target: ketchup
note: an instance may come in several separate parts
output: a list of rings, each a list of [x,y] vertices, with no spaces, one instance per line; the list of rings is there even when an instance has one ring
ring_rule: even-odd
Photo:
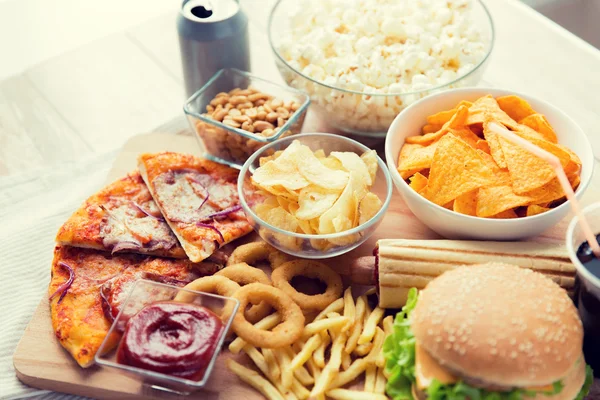
[[[128,321],[117,354],[117,362],[127,365],[192,380],[200,380],[215,350],[217,341],[223,329],[223,324],[219,317],[204,307],[192,304],[172,302],[157,302],[142,309]]]

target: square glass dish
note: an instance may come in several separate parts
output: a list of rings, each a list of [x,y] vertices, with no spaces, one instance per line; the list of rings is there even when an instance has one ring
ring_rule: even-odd
[[[306,94],[298,90],[273,83],[236,69],[223,69],[218,72],[199,90],[186,101],[184,110],[193,131],[205,150],[205,157],[233,167],[240,168],[250,155],[263,146],[284,137],[300,133],[310,101]],[[230,94],[230,91],[240,88],[242,92]],[[270,95],[270,99],[260,94]]]
[[[130,375],[140,380],[146,386],[158,390],[182,394],[188,394],[204,387],[210,376],[239,305],[239,301],[233,298],[185,289],[177,286],[145,280],[138,280],[133,286],[118,315],[95,356],[96,363],[104,367],[113,368],[122,373]],[[158,302],[189,303],[204,307],[221,319],[223,328],[216,338],[215,344],[209,359],[198,380],[194,380],[131,366],[118,362],[117,354],[123,341],[123,333],[128,321],[142,309]],[[191,337],[191,332],[183,332],[181,326],[189,326],[180,322],[176,324],[179,330],[175,331],[161,323],[152,325],[159,330],[166,329],[169,337]],[[153,330],[152,335],[158,334]]]

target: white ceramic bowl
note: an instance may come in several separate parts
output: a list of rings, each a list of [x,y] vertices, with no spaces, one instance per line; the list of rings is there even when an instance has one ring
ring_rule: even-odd
[[[534,216],[505,220],[480,218],[457,213],[435,204],[415,192],[401,177],[397,170],[398,157],[406,137],[419,134],[426,123],[426,117],[440,111],[451,109],[462,100],[473,101],[482,96],[489,94],[495,97],[515,94],[529,102],[532,108],[546,117],[556,132],[559,143],[566,146],[575,152],[582,160],[581,182],[576,192],[576,197],[580,199],[589,184],[593,173],[594,161],[590,142],[578,124],[556,107],[542,100],[526,95],[510,91],[490,88],[466,88],[452,90],[429,96],[413,104],[401,112],[394,120],[388,131],[385,144],[385,151],[387,162],[394,184],[415,216],[433,230],[446,238],[461,239],[496,240],[515,240],[537,235],[561,221],[569,212],[571,206],[566,202],[551,210]]]

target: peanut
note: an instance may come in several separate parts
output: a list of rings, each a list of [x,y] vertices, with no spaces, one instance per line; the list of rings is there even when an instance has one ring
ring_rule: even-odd
[[[266,120],[269,122],[274,123],[276,120],[277,122],[278,114],[274,112],[269,112],[266,117]]]
[[[300,106],[299,102],[293,101],[286,102],[261,91],[254,87],[249,87],[245,89],[236,88],[226,92],[220,92],[206,105],[207,116],[229,127],[241,129],[247,132],[266,137],[275,136]],[[247,139],[228,130],[214,126],[208,123],[197,124],[197,132],[204,140],[208,150],[218,156],[227,159],[232,158],[236,161],[244,161],[248,156],[265,144],[252,139]],[[292,134],[292,130],[286,130],[282,137]]]
[[[258,121],[254,123],[254,127],[257,131],[261,132],[267,129],[274,129],[274,125],[269,122],[265,121]]]

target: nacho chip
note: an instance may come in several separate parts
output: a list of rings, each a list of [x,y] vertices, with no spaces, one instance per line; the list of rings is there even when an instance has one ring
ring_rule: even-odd
[[[540,114],[532,114],[524,118],[519,121],[520,124],[527,126],[541,134],[544,138],[552,143],[558,143],[556,134],[552,127],[544,116]]]
[[[554,178],[556,174],[553,167],[545,160],[535,156],[527,150],[520,146],[502,138],[500,138],[502,149],[512,181],[513,190],[518,194],[527,193],[544,185]],[[539,147],[557,156],[564,168],[569,163],[570,159],[569,154],[550,142],[525,135],[520,132],[516,133]]]
[[[581,178],[580,175],[574,175],[573,177],[569,179],[569,181],[574,191],[577,189],[581,182]]]
[[[417,173],[410,177],[410,182],[409,186],[418,193],[419,193],[427,186],[428,180],[425,176],[418,172]]]
[[[459,129],[450,129],[449,132],[453,134],[459,138],[464,141],[472,147],[477,149],[477,144],[480,140],[480,138],[476,135],[467,127],[463,127]]]
[[[491,155],[491,152],[490,147],[487,141],[483,140],[478,140],[476,143],[475,148],[484,152]]]
[[[501,213],[488,217],[486,218],[497,219],[509,219],[518,218],[518,216],[515,211],[511,209],[512,210],[507,210]]]
[[[442,111],[427,117],[427,123],[431,125],[443,125],[452,119],[452,117],[458,112],[459,108],[464,107],[468,109],[473,103],[466,101],[461,101],[455,108],[446,111]],[[460,123],[464,125],[464,121]]]
[[[531,107],[528,102],[521,98],[515,95],[509,95],[496,98],[496,100],[500,108],[514,120],[519,121],[531,115],[536,113]]]
[[[421,136],[413,136],[406,138],[406,143],[413,144],[420,144],[426,146],[432,144],[453,129],[462,129],[465,127],[465,123],[468,116],[468,107],[464,106],[460,106],[456,111],[450,110],[455,113],[449,117],[451,118],[445,123],[439,131],[433,133],[429,133]],[[448,111],[444,113],[451,112]]]
[[[527,207],[526,216],[531,216],[543,213],[550,210],[550,208],[544,207],[537,205],[530,205]]]
[[[436,142],[428,146],[424,146],[417,144],[405,144],[401,150],[398,163],[398,170],[403,179],[406,179],[413,174],[422,170],[430,168],[434,154],[439,142]]]
[[[497,101],[490,94],[477,99],[469,109],[469,115],[466,122],[466,125],[482,124],[487,118],[492,118],[511,129],[516,129],[519,124],[500,108]]]
[[[426,124],[428,125],[424,125],[422,129],[422,134],[434,133],[435,132],[439,131],[442,127],[444,125],[434,125]]]
[[[459,196],[454,200],[453,207],[453,211],[463,214],[467,215],[476,216],[477,202],[477,196],[479,189],[477,189]]]
[[[505,211],[530,204],[536,200],[535,196],[519,195],[515,193],[510,185],[503,186],[485,187],[480,189],[477,198],[476,216],[481,217],[491,217]]]
[[[505,185],[510,186],[511,182],[510,175],[507,169],[501,169],[495,162],[493,158],[488,154],[481,150],[477,150],[478,154],[481,156],[484,161],[493,172],[493,181],[490,186],[501,186]]]
[[[500,136],[494,132],[488,129],[488,125],[490,121],[498,122],[494,120],[490,120],[484,124],[484,137],[489,147],[491,156],[493,157],[493,159],[500,168],[507,168],[505,157],[500,143]]]
[[[423,193],[424,197],[439,205],[445,205],[463,194],[483,186],[489,186],[493,179],[493,172],[483,160],[476,150],[452,134],[447,134],[437,142],[438,145],[433,158],[429,175],[428,184]]]

